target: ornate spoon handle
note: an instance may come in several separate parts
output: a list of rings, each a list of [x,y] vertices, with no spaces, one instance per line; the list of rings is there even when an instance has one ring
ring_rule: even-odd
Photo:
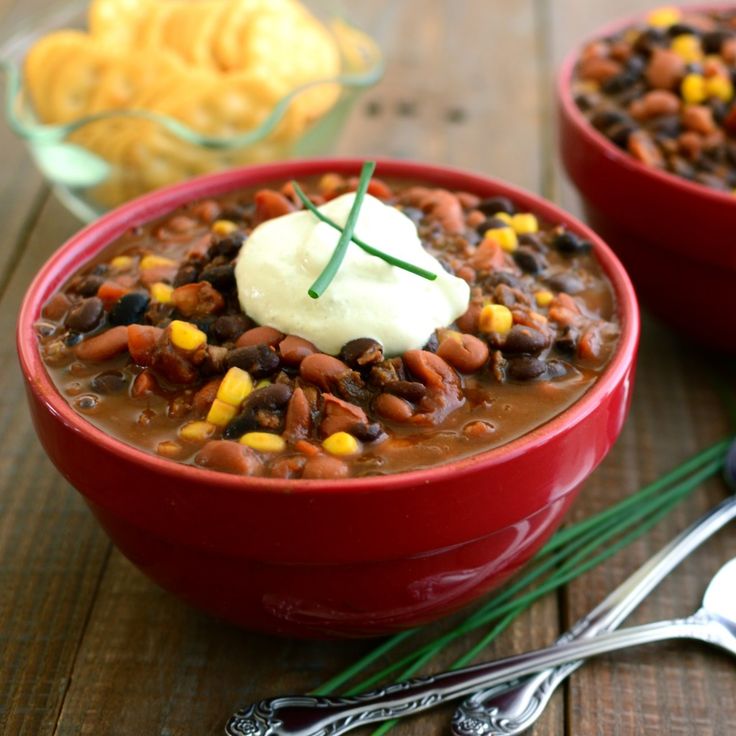
[[[586,616],[575,623],[571,629],[558,640],[560,644],[580,638],[587,638],[615,629],[676,566],[712,535],[736,517],[736,496],[731,496],[716,506],[674,539],[651,558]],[[454,736],[507,736],[520,733],[529,728],[538,719],[558,685],[584,662],[576,661],[548,669],[513,683],[507,683],[475,693],[458,707],[453,718],[452,729]]]
[[[718,644],[725,627],[708,619],[706,612],[702,611],[690,618],[656,623],[601,635],[592,639],[579,640],[491,662],[401,683],[355,697],[282,697],[262,701],[234,714],[226,726],[226,736],[335,736],[369,723],[417,713],[449,700],[464,696],[482,687],[487,687],[535,672],[543,668],[625,647],[673,638],[693,638]]]

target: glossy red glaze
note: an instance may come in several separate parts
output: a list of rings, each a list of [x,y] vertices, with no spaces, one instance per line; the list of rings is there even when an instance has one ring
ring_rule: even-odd
[[[645,166],[620,149],[594,128],[575,104],[571,90],[572,73],[581,49],[576,49],[563,61],[558,80],[559,142],[563,164],[582,200],[588,222],[620,256],[631,276],[643,301],[649,309],[691,339],[728,352],[736,352],[736,321],[733,317],[733,292],[736,285],[736,246],[733,235],[736,230],[736,197],[691,182],[667,172]],[[591,34],[591,40],[602,37],[634,23],[638,18],[627,18]]]
[[[551,204],[493,180],[459,171],[407,162],[379,161],[378,174],[475,192],[483,196],[504,194],[551,221],[561,221],[594,242],[597,255],[615,288],[623,332],[618,350],[603,376],[579,402],[541,428],[499,449],[433,469],[389,476],[333,481],[295,481],[236,477],[176,463],[140,451],[104,434],[75,413],[50,382],[38,353],[33,327],[44,302],[71,274],[129,227],[147,221],[193,199],[221,194],[243,186],[326,172],[358,173],[360,160],[323,160],[274,164],[220,173],[156,192],[114,211],[86,228],[55,253],[30,286],[20,312],[17,343],[34,423],[46,451],[65,477],[79,490],[117,546],[152,579],[194,605],[245,627],[276,633],[303,636],[361,636],[388,633],[435,619],[464,605],[495,586],[519,568],[553,532],[583,482],[609,450],[621,428],[629,405],[639,328],[636,298],[622,266],[597,236]]]

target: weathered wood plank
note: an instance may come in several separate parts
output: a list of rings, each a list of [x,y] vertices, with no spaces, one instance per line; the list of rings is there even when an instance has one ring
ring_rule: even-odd
[[[7,338],[0,348],[0,473],[2,488],[0,496],[0,733],[34,736],[51,733],[67,687],[76,651],[110,546],[77,495],[50,465],[33,432],[26,408],[13,340],[15,318],[24,289],[46,256],[79,226],[55,201],[48,204],[28,241],[19,241],[24,253],[0,302],[0,330]]]

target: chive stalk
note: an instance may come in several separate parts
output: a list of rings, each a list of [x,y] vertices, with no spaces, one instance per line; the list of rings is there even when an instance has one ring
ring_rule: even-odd
[[[360,239],[353,233],[351,240],[365,252],[384,261],[389,264],[407,271],[431,281],[436,280],[437,274],[405,261],[372,246]],[[292,179],[291,184],[295,193],[305,208],[311,212],[315,217],[321,221],[342,232],[343,228],[319,210],[307,196],[296,181]]]
[[[376,162],[365,162],[362,167],[354,201],[337,244],[325,268],[307,292],[312,299],[318,299],[333,280],[343,261],[352,237],[369,183],[376,166]]]

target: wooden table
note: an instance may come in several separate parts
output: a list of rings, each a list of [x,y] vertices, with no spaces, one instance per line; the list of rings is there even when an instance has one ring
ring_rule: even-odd
[[[370,642],[303,642],[271,639],[232,628],[191,610],[144,578],[109,542],[77,494],[50,464],[36,440],[27,412],[13,344],[14,320],[23,291],[41,262],[79,226],[47,190],[18,140],[4,126],[0,132],[0,323],[4,336],[0,376],[0,729],[7,736],[131,735],[198,736],[220,733],[227,715],[239,704],[270,695],[310,690],[371,648]],[[553,71],[568,47],[611,16],[649,7],[647,0],[425,0],[362,3],[386,50],[386,78],[362,99],[340,141],[337,153],[407,157],[464,167],[500,177],[576,209],[577,201],[563,181],[555,155],[552,101]],[[736,671],[727,657],[695,644],[666,644],[601,658],[582,669],[555,697],[533,733],[577,736],[651,734],[719,736],[736,733]],[[713,364],[724,362],[702,352],[645,315],[638,376],[631,416],[614,451],[587,484],[570,517],[578,519],[606,507],[728,433],[728,416],[711,384]],[[547,644],[684,526],[726,494],[724,484],[714,479],[693,495],[652,532],[605,564],[534,607],[487,651],[488,658]],[[631,619],[639,622],[688,613],[696,605],[711,574],[736,552],[733,527],[719,534],[675,572]],[[447,734],[450,708],[402,723],[395,734]],[[2,26],[43,0],[0,0]],[[439,668],[451,660],[452,652],[432,666]]]

